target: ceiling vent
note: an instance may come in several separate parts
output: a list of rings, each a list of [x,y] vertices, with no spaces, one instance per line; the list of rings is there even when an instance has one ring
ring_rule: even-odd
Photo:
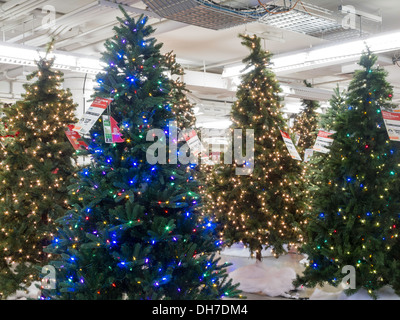
[[[220,5],[214,2],[198,0],[142,0],[153,12],[166,19],[177,21],[188,24],[215,30],[225,29],[259,20],[260,15],[258,15],[256,11],[230,7]]]

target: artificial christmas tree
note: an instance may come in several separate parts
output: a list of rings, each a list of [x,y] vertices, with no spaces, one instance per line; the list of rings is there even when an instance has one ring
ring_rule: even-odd
[[[243,242],[256,256],[256,260],[262,260],[262,249],[272,248],[277,257],[285,252],[284,245],[292,245],[301,242],[301,232],[304,210],[300,185],[303,183],[301,173],[301,162],[292,158],[289,153],[282,138],[280,130],[288,130],[282,115],[279,93],[280,89],[274,74],[268,67],[272,55],[261,48],[259,37],[253,36],[241,35],[242,44],[250,49],[250,55],[243,60],[249,70],[242,78],[242,82],[237,91],[237,100],[233,106],[231,116],[233,124],[231,129],[254,129],[254,169],[249,175],[236,175],[236,168],[249,166],[245,163],[221,164],[214,167],[213,173],[207,181],[207,203],[208,211],[216,214],[221,225],[221,235],[227,246],[237,242]]]
[[[12,140],[2,147],[3,156],[0,171],[0,228],[0,295],[4,298],[16,291],[21,285],[26,288],[33,281],[39,281],[39,275],[35,267],[45,266],[48,260],[47,254],[43,252],[44,247],[49,243],[55,230],[54,220],[64,215],[68,208],[66,183],[75,171],[74,161],[75,153],[65,135],[65,130],[68,125],[76,121],[74,113],[76,108],[69,91],[61,89],[62,79],[62,73],[52,70],[54,59],[48,59],[49,49],[45,57],[40,59],[37,63],[38,69],[26,78],[32,82],[25,85],[26,94],[23,95],[23,100],[4,109],[7,135],[12,136]]]
[[[160,52],[161,45],[151,36],[153,28],[147,25],[147,18],[142,16],[136,20],[130,17],[121,9],[125,18],[118,18],[120,24],[114,28],[115,36],[104,44],[106,48],[102,59],[108,66],[96,77],[99,84],[94,97],[113,98],[109,111],[120,126],[124,141],[120,143],[105,143],[105,137],[101,122],[97,122],[90,132],[91,142],[88,149],[94,162],[82,171],[70,190],[79,198],[69,213],[59,221],[60,226],[55,240],[48,250],[60,258],[52,263],[57,268],[58,284],[56,290],[43,290],[43,298],[69,299],[218,299],[224,295],[235,296],[237,291],[227,278],[225,265],[219,265],[215,255],[220,240],[214,235],[215,221],[204,219],[197,209],[201,201],[196,192],[197,188],[190,166],[166,161],[171,141],[169,122],[174,120],[171,104],[171,81],[164,75],[168,68],[164,57]],[[166,143],[165,150],[161,147],[151,153],[161,161],[152,163],[147,156],[154,144],[155,131],[158,135],[158,143]]]
[[[319,101],[304,99],[302,101],[302,108],[299,114],[295,117],[293,126],[291,130],[293,132],[299,136],[297,144],[299,154],[302,159],[304,159],[304,154],[306,149],[311,149],[314,145],[317,136],[318,116],[316,111],[320,106]],[[313,86],[305,80],[304,83],[307,87],[311,88]]]
[[[5,145],[6,145],[14,138],[15,134],[8,132],[7,127],[8,129],[6,122],[5,124],[4,118],[0,116],[0,150],[2,150],[2,152],[0,152],[0,163],[6,156]],[[0,109],[0,114],[4,108],[8,108],[11,107],[11,104],[3,104]]]
[[[400,184],[398,173],[400,156],[398,143],[389,140],[381,112],[382,108],[392,109],[391,99],[392,95],[392,88],[386,80],[387,72],[379,67],[375,67],[377,56],[368,51],[360,59],[361,70],[357,70],[349,87],[346,102],[346,109],[341,102],[332,127],[335,132],[334,141],[329,153],[324,156],[322,169],[314,171],[313,183],[315,187],[306,240],[301,251],[307,255],[310,262],[302,275],[294,283],[312,287],[318,284],[329,284],[338,286],[347,274],[347,270],[354,268],[355,275],[345,293],[351,294],[363,287],[371,296],[376,297],[376,291],[386,285],[391,285],[398,293],[400,288],[398,224],[400,208]]]
[[[319,127],[327,131],[331,131],[335,124],[337,115],[343,112],[343,111],[346,106],[346,90],[341,91],[338,85],[334,90],[334,92],[330,100],[329,99],[330,108],[328,108],[324,114],[320,114],[318,121]]]
[[[182,80],[182,76],[184,75],[184,71],[180,64],[176,60],[176,56],[173,52],[169,52],[165,54],[165,60],[168,71],[170,73],[171,81],[170,100],[172,112],[174,116],[174,120],[177,122],[177,126],[180,130],[189,129],[195,128],[196,122],[196,118],[193,110],[194,106],[188,99],[187,95],[190,91],[186,88],[186,84]]]

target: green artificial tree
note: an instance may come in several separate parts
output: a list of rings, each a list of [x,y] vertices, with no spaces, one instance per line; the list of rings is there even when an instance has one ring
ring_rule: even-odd
[[[242,61],[246,64],[247,73],[242,76],[242,81],[237,90],[237,99],[232,108],[231,117],[233,124],[230,129],[254,129],[254,168],[250,174],[236,174],[238,168],[245,169],[249,164],[236,161],[231,164],[226,163],[214,166],[213,171],[206,183],[207,187],[207,212],[216,214],[221,226],[220,234],[227,246],[241,242],[250,249],[251,254],[255,256],[258,261],[262,260],[262,250],[271,248],[277,257],[285,252],[285,245],[295,245],[300,242],[302,237],[301,232],[303,220],[304,208],[301,190],[303,182],[301,173],[302,169],[301,162],[292,159],[282,138],[280,130],[288,131],[281,109],[280,88],[274,74],[269,67],[272,54],[261,49],[260,38],[254,36],[240,35],[242,42],[250,51],[250,55]]]
[[[302,99],[302,108],[299,114],[295,117],[293,126],[291,131],[299,135],[297,144],[297,148],[301,158],[304,159],[304,154],[306,149],[312,149],[315,143],[316,137],[317,139],[318,119],[317,110],[320,106],[319,102],[314,100]],[[306,87],[310,88],[313,86],[305,80],[304,83]]]
[[[352,294],[362,288],[376,298],[377,290],[386,285],[392,286],[399,294],[400,284],[400,245],[398,237],[398,230],[400,206],[400,190],[399,169],[400,152],[398,142],[389,141],[380,108],[392,109],[392,87],[386,80],[387,73],[384,69],[374,66],[378,57],[369,51],[362,55],[359,63],[362,69],[356,71],[348,89],[346,103],[338,103],[337,114],[331,122],[332,128],[336,132],[333,136],[334,140],[329,153],[323,155],[323,166],[318,170],[314,170],[313,181],[314,187],[312,205],[307,231],[306,242],[300,250],[308,256],[309,263],[303,274],[296,279],[295,284],[310,287],[327,284],[339,286],[351,268],[355,270],[355,277],[344,286],[346,294]]]
[[[152,36],[153,28],[147,24],[147,18],[142,16],[134,20],[121,7],[124,17],[118,19],[119,25],[114,28],[115,36],[106,41],[102,60],[108,65],[97,77],[98,87],[93,96],[111,98],[110,112],[119,125],[124,141],[119,143],[105,143],[102,123],[98,121],[90,131],[91,142],[88,149],[93,160],[91,164],[80,172],[71,189],[78,201],[72,203],[73,209],[64,217],[58,220],[59,226],[57,237],[48,249],[57,258],[52,263],[57,269],[57,289],[42,291],[43,299],[107,300],[122,299],[143,300],[178,299],[219,299],[223,296],[234,296],[239,292],[227,277],[226,270],[227,265],[220,265],[216,253],[220,242],[215,233],[215,221],[205,219],[198,210],[201,200],[196,191],[198,187],[189,164],[174,163],[167,160],[151,163],[146,155],[153,145],[151,128],[161,130],[156,139],[159,143],[166,142],[166,149],[159,148],[157,155],[160,159],[169,154],[171,140],[169,123],[174,119],[171,98],[171,82],[165,75],[169,65],[160,51],[161,46]]]
[[[333,90],[334,92],[329,102],[330,106],[324,114],[320,114],[318,121],[319,127],[327,131],[331,131],[335,124],[337,115],[342,112],[346,105],[346,90],[340,91],[339,85]]]
[[[0,162],[6,157],[5,146],[16,136],[7,130],[7,125],[4,120],[0,115],[0,150],[2,150],[0,153]],[[12,105],[10,104],[3,104],[0,109],[0,114],[4,108],[8,108]]]
[[[196,124],[196,118],[193,110],[194,106],[188,99],[187,95],[190,91],[186,88],[186,84],[182,80],[182,76],[184,75],[184,71],[180,64],[176,60],[176,55],[172,51],[165,54],[165,62],[171,77],[171,82],[170,99],[171,107],[177,126],[180,130],[187,129],[191,129],[195,128]]]
[[[308,212],[312,210],[313,195],[315,190],[317,190],[319,182],[315,181],[314,177],[319,174],[320,171],[324,166],[327,155],[324,153],[313,151],[309,160],[306,164],[303,172],[305,181],[304,190],[304,195],[306,199],[307,207]],[[345,96],[345,90],[340,91],[338,86],[333,90],[333,94],[329,102],[330,106],[325,113],[319,114],[318,118],[318,122],[316,128],[323,130],[327,132],[331,132],[336,122],[337,115],[343,111],[346,105]],[[314,145],[311,145],[311,150]],[[314,142],[315,145],[315,139]]]
[[[317,110],[320,106],[318,101],[306,99],[302,99],[302,108],[300,112],[294,119],[294,124],[291,130],[293,140],[297,142],[296,147],[301,159],[303,159],[303,169],[301,173],[302,175],[303,184],[301,185],[303,198],[304,201],[307,206],[307,210],[311,210],[310,204],[311,200],[310,189],[310,172],[315,163],[309,161],[317,156],[312,157],[314,153],[312,150],[308,155],[306,150],[313,149],[318,133],[318,117]],[[304,80],[305,87],[312,88],[312,84]]]
[[[4,155],[0,170],[0,297],[5,298],[19,289],[27,288],[32,282],[41,280],[37,269],[47,264],[49,257],[43,250],[51,240],[56,229],[54,221],[64,215],[69,208],[67,203],[68,193],[66,185],[75,170],[75,152],[65,134],[66,126],[77,121],[74,114],[76,108],[70,92],[61,88],[63,73],[53,70],[54,59],[47,58],[49,52],[37,62],[37,70],[27,77],[29,83],[24,85],[26,92],[21,100],[5,108],[6,133],[13,137],[2,149]]]

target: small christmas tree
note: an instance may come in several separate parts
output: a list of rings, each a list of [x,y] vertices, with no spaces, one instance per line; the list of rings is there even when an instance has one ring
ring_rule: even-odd
[[[324,166],[326,160],[329,155],[330,154],[313,151],[311,158],[304,167],[304,171],[303,171],[305,182],[304,196],[306,197],[307,209],[308,212],[312,210],[313,195],[316,189],[317,190],[320,183],[321,183],[318,178],[319,174]],[[326,112],[319,115],[318,120],[317,128],[330,132],[332,131],[336,122],[336,118],[344,109],[346,105],[345,96],[345,91],[340,92],[339,87],[333,89],[334,93],[329,101],[330,107]]]
[[[198,210],[201,200],[196,192],[197,185],[189,165],[178,164],[166,161],[149,162],[146,155],[154,144],[151,140],[154,133],[151,129],[162,129],[158,142],[166,142],[165,150],[161,147],[153,153],[160,159],[169,154],[169,122],[174,119],[171,103],[171,81],[164,76],[169,67],[155,39],[150,37],[154,29],[147,25],[147,18],[142,16],[135,20],[122,9],[125,18],[118,18],[120,24],[114,28],[115,36],[106,42],[102,60],[108,65],[96,78],[99,84],[94,97],[112,97],[111,114],[119,125],[125,142],[105,144],[102,122],[98,122],[90,132],[92,142],[88,149],[94,162],[79,173],[79,177],[70,188],[78,198],[72,209],[64,218],[59,220],[60,225],[57,237],[49,250],[60,258],[52,263],[58,270],[58,286],[56,290],[43,292],[43,298],[68,299],[218,299],[225,295],[234,296],[238,293],[227,277],[225,265],[220,265],[216,255],[219,242],[214,233],[215,221],[205,220]]]
[[[4,121],[7,125],[6,133],[13,136],[12,140],[3,147],[4,156],[0,170],[0,227],[0,295],[4,298],[15,292],[19,288],[29,286],[32,282],[40,279],[36,267],[44,266],[48,261],[48,256],[43,250],[52,238],[55,228],[54,221],[65,214],[68,208],[67,200],[68,192],[66,186],[68,180],[74,172],[75,151],[66,138],[65,130],[69,124],[76,122],[74,113],[77,106],[73,103],[71,92],[60,88],[62,83],[62,73],[52,70],[54,59],[48,59],[47,55],[37,62],[38,69],[26,78],[32,83],[24,85],[26,92],[23,96],[23,100],[4,109],[5,115]]]
[[[242,42],[250,51],[250,55],[243,61],[249,70],[242,78],[242,82],[237,91],[237,99],[232,108],[231,117],[233,124],[231,129],[253,129],[255,138],[254,145],[254,169],[249,175],[236,175],[236,168],[241,167],[246,168],[247,163],[240,163],[216,165],[211,176],[207,182],[207,196],[208,211],[217,215],[222,228],[221,233],[222,238],[228,246],[235,243],[240,242],[248,246],[252,254],[255,253],[257,261],[262,259],[262,250],[271,248],[277,257],[285,252],[284,245],[291,245],[301,242],[301,231],[303,220],[303,205],[300,185],[303,183],[301,173],[301,163],[290,156],[281,135],[280,130],[288,131],[283,117],[279,95],[280,88],[273,72],[267,67],[270,61],[271,54],[262,50],[259,37],[254,36],[240,35]]]
[[[188,99],[187,95],[190,91],[186,88],[186,84],[182,80],[182,76],[184,75],[184,71],[180,64],[176,60],[176,56],[172,51],[165,54],[166,65],[171,76],[171,83],[170,100],[171,106],[175,121],[177,122],[177,126],[180,130],[187,129],[195,128],[196,122],[196,118],[193,110],[194,106]]]
[[[295,117],[293,126],[292,131],[299,136],[297,144],[298,150],[301,158],[304,159],[304,153],[306,149],[311,149],[314,145],[317,136],[318,116],[316,111],[320,106],[319,101],[304,99],[302,101],[302,109],[300,113]],[[311,89],[312,85],[306,81],[304,81],[305,85]]]
[[[340,91],[339,85],[334,89],[334,93],[329,101],[330,106],[325,113],[321,114],[318,121],[319,127],[324,129],[328,131],[332,130],[335,124],[337,115],[341,113],[346,106],[346,90]]]
[[[386,80],[387,72],[379,67],[375,67],[377,56],[368,51],[360,59],[361,70],[357,70],[349,87],[345,108],[340,105],[332,127],[336,132],[330,152],[325,156],[323,168],[315,173],[314,182],[316,187],[313,193],[312,210],[307,232],[307,241],[301,249],[307,255],[310,262],[302,276],[298,277],[296,285],[302,284],[309,287],[327,283],[338,287],[348,270],[354,269],[354,278],[349,283],[345,293],[351,294],[363,287],[371,296],[376,297],[376,291],[386,285],[391,285],[398,293],[400,287],[398,226],[400,205],[400,187],[398,167],[400,154],[399,144],[389,141],[381,113],[382,108],[392,109],[392,87]]]

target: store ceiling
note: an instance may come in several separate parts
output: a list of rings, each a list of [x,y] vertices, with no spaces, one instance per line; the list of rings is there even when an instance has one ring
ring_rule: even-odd
[[[131,15],[135,16],[142,12],[147,12],[150,16],[149,22],[156,29],[155,36],[163,45],[163,52],[174,51],[179,61],[193,77],[197,75],[197,80],[191,81],[189,86],[192,91],[192,98],[199,103],[215,104],[222,109],[235,99],[235,91],[230,87],[219,87],[199,78],[199,73],[221,75],[224,67],[238,63],[247,55],[248,51],[240,44],[239,33],[255,34],[263,38],[263,46],[276,56],[342,41],[340,33],[333,33],[336,39],[326,32],[310,35],[279,27],[278,14],[259,21],[244,23],[226,29],[216,30],[158,17],[146,5],[147,1],[126,0],[117,2],[127,6]],[[56,49],[68,52],[78,53],[94,57],[100,57],[104,41],[113,35],[112,27],[117,24],[115,17],[121,15],[114,1],[76,0],[63,1],[59,0],[2,0],[0,4],[0,41],[34,47],[44,47],[53,35],[57,38]],[[394,0],[382,0],[378,1],[366,0],[309,0],[297,3],[296,10],[309,13],[340,24],[341,15],[338,11],[338,5],[351,5],[357,10],[382,17],[382,23],[362,20],[361,31],[373,34],[400,30],[400,22]],[[352,75],[354,62],[349,62],[344,67],[340,64],[325,65],[319,68],[278,75],[279,80],[285,85],[300,86],[305,79],[312,82],[319,89],[325,89],[328,93],[338,84],[345,89]],[[380,55],[380,64],[389,71],[389,80],[395,88],[395,99],[400,103],[400,68],[391,62],[392,57],[400,52],[387,52]],[[213,2],[224,7],[253,9],[257,6],[260,12],[259,1],[251,0],[222,0]],[[11,78],[4,76],[21,69],[14,65],[0,64],[0,79]],[[55,25],[51,28],[42,28],[51,7],[55,9],[56,13]],[[261,0],[266,5],[287,6],[297,1],[283,0],[269,1]],[[296,95],[288,95],[285,103],[296,105]],[[352,38],[359,37],[359,24]],[[288,16],[281,22],[282,26],[292,18]],[[274,27],[269,25],[274,17]],[[214,116],[211,110],[210,119]],[[311,18],[310,14],[305,19]]]

